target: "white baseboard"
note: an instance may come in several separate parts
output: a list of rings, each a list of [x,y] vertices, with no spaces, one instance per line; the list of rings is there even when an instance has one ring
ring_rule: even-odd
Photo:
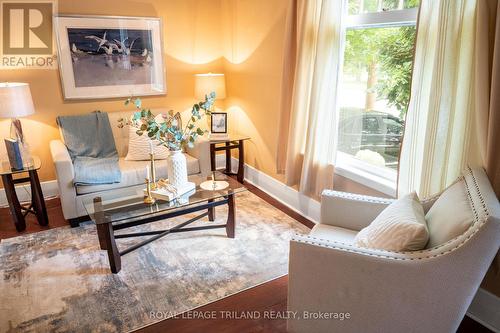
[[[500,333],[500,297],[497,296],[481,288],[479,288],[467,312],[468,316],[489,329],[496,333]]]
[[[320,204],[319,202],[308,197],[291,187],[260,171],[249,165],[245,164],[245,181],[270,195],[284,205],[315,223],[319,223],[320,213]],[[219,154],[216,159],[216,164],[217,168],[221,168],[225,166],[225,155]],[[232,157],[232,171],[237,171],[238,159]]]
[[[57,183],[56,179],[51,181],[41,182],[42,191],[46,199],[55,197],[59,195]],[[16,191],[18,198],[21,203],[26,203],[31,201],[31,187],[29,183],[16,186]],[[0,207],[5,208],[3,207],[8,207],[8,202],[6,196],[5,191],[2,187],[0,190]]]

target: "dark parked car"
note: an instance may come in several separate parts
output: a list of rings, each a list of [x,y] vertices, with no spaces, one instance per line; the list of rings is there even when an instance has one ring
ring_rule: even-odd
[[[367,111],[356,109],[343,110],[344,117],[341,117],[339,127],[339,149],[340,151],[354,155],[360,150],[370,150],[378,153],[382,155],[386,162],[386,166],[391,166],[397,164],[404,128],[404,122],[397,117],[386,113],[375,111]]]

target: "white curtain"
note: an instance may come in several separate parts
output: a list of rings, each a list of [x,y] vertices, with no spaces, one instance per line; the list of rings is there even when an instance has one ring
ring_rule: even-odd
[[[344,7],[344,1],[334,0],[294,0],[292,4],[296,10],[290,10],[290,15],[295,15],[287,22],[294,27],[296,38],[289,41],[296,50],[296,54],[291,49],[290,54],[296,58],[294,64],[290,67],[294,71],[293,75],[283,75],[289,79],[282,84],[290,86],[290,99],[291,103],[282,105],[282,115],[281,132],[287,134],[283,141],[279,143],[279,150],[287,152],[283,155],[286,181],[288,185],[298,185],[301,192],[314,196],[319,195],[322,190],[333,186],[333,180],[336,140],[336,107],[338,78],[342,63],[342,22]],[[294,82],[289,82],[292,77]]]
[[[415,190],[421,198],[439,192],[456,179],[467,164],[472,166],[481,165],[480,153],[477,147],[477,137],[475,133],[475,106],[474,99],[475,65],[476,13],[478,0],[422,0],[420,6],[410,104],[406,120],[406,125],[400,160],[398,187],[398,196]]]
[[[478,133],[478,141],[484,167],[496,194],[500,198],[500,84],[500,0],[483,0],[478,2],[476,26],[476,33],[477,37],[475,46],[476,54],[475,100],[476,104],[476,121]],[[482,283],[483,288],[500,297],[500,250]]]

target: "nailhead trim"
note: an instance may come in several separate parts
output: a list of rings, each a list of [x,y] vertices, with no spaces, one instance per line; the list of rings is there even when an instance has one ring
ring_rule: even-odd
[[[470,206],[474,216],[474,220],[473,224],[474,224],[479,221],[479,215],[476,209],[476,207],[474,201],[470,192],[470,185],[467,181],[467,179],[464,179],[465,186],[466,190],[466,192]]]
[[[468,167],[468,170],[470,174],[477,192],[479,199],[480,202],[483,209],[483,213],[487,219],[490,215],[485,201],[483,197],[476,179],[473,174],[472,168]]]
[[[338,197],[353,200],[373,203],[382,204],[388,204],[394,201],[392,200],[394,199],[387,199],[369,196],[362,195],[358,195],[353,193],[342,192],[329,190],[325,190],[322,195]]]
[[[415,257],[397,257],[390,254],[410,255],[431,253],[455,241],[465,234],[460,235],[445,243],[432,248],[416,251],[387,251],[375,249],[364,248],[352,249],[353,245],[342,242],[322,239],[307,235],[295,235],[301,238],[292,237],[292,241],[328,248],[371,256],[381,258],[405,261],[412,261],[436,258],[454,251],[463,245],[471,238],[484,226],[490,215],[474,174],[471,168],[467,166],[467,172],[471,178],[483,210],[482,218],[476,209],[473,198],[470,193],[469,184],[464,176],[459,177],[453,184],[459,181],[464,181],[466,185],[466,189],[470,204],[476,219],[465,233],[474,228],[474,230],[459,243],[454,247],[438,253]],[[385,252],[387,255],[370,252],[369,251]],[[340,246],[335,246],[335,244],[344,245],[344,247]]]

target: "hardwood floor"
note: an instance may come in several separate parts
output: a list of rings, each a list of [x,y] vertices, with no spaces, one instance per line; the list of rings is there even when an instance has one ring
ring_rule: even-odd
[[[0,208],[0,240],[17,236],[41,231],[63,226],[69,225],[66,221],[63,216],[59,199],[46,200],[47,211],[49,219],[49,225],[44,227],[38,224],[36,218],[33,214],[29,214],[26,218],[26,230],[22,232],[17,232],[14,224],[11,219],[9,210],[6,208]]]
[[[288,278],[285,276],[218,301],[199,308],[195,311],[191,311],[179,316],[181,318],[165,320],[137,331],[142,333],[165,332],[178,332],[187,333],[210,332],[230,333],[231,332],[286,332],[286,320],[282,319],[277,319],[271,320],[264,317],[264,313],[281,313],[286,310],[287,288]],[[241,317],[245,315],[253,315],[261,318],[249,319],[227,319],[236,316]],[[211,319],[191,318],[198,315],[205,315]]]
[[[209,304],[184,314],[178,318],[163,320],[153,325],[137,330],[142,333],[165,332],[189,333],[210,332],[230,333],[235,332],[241,333],[248,332],[275,333],[286,332],[286,320],[281,318],[275,318],[286,311],[288,276],[285,276],[244,291],[234,295]],[[14,225],[10,218],[8,209],[0,209],[0,239],[15,237],[22,234],[32,233],[68,225],[63,217],[59,199],[47,200],[47,206],[49,217],[49,226],[43,228],[37,224],[35,217],[28,217],[27,222],[27,229],[19,234],[15,229]],[[305,225],[312,227],[313,223],[300,215],[270,196],[253,186],[245,184],[250,191]],[[473,332],[478,333],[491,333],[491,331],[468,317],[465,317],[460,326],[458,332],[463,333]],[[254,315],[252,319],[241,319],[245,315]],[[209,319],[195,318],[202,315]],[[267,318],[274,315],[275,319]]]

